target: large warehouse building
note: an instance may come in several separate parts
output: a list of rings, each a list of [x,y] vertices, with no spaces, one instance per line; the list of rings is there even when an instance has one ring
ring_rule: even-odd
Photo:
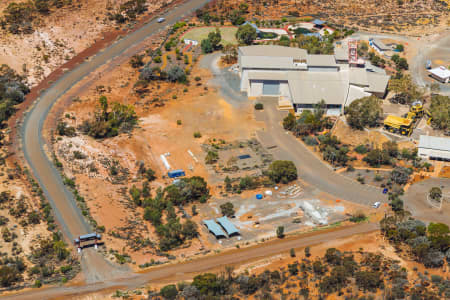
[[[305,109],[310,109],[322,99],[327,103],[327,115],[333,115],[342,114],[344,106],[349,105],[353,100],[372,95],[384,98],[389,77],[383,73],[371,72],[363,68],[350,68],[344,54],[340,53],[338,58],[334,55],[309,55],[305,49],[271,45],[242,46],[238,50],[238,60],[241,79],[241,92],[247,92],[248,97],[257,97],[266,96],[277,97],[284,102],[289,101],[294,109],[299,112]]]

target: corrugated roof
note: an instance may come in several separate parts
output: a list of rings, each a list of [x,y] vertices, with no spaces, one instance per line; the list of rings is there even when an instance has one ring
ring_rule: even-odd
[[[203,220],[203,223],[207,226],[208,230],[214,234],[217,237],[223,236],[223,237],[227,236],[225,234],[219,225],[213,220]]]
[[[235,227],[233,223],[230,222],[226,216],[224,216],[220,218],[217,218],[217,222],[224,228],[228,235],[233,235],[231,234],[239,233],[239,230]]]
[[[248,74],[248,79],[251,80],[287,80],[288,76],[287,72],[273,71],[249,71]]]
[[[337,66],[335,56],[333,55],[308,55],[306,59],[308,67],[312,66],[329,67],[335,67]]]
[[[381,40],[377,39],[373,39],[372,42],[374,44],[380,49],[383,50],[391,50],[392,48],[384,44]]]
[[[336,47],[334,50],[334,55],[336,60],[341,60],[348,61],[349,57],[348,52],[348,48],[344,47]]]
[[[296,76],[290,76],[289,81],[289,85],[294,104],[295,103],[302,104],[318,103],[322,98],[328,104],[335,104],[344,105],[348,84],[341,76],[340,72],[297,72]]]
[[[349,80],[350,84],[351,84],[364,87],[368,87],[369,85],[367,71],[363,68],[350,68],[349,71]]]
[[[370,92],[379,93],[384,93],[386,90],[390,77],[391,76],[372,72],[366,72],[367,80],[369,84],[369,88],[366,88],[366,91]]]
[[[419,148],[424,148],[429,149],[446,151],[450,151],[450,138],[444,137],[439,137],[424,135],[420,135],[419,144]]]
[[[244,56],[258,56],[279,57],[289,57],[295,59],[306,59],[307,53],[305,49],[290,47],[274,45],[255,45],[251,46],[247,46],[239,47],[240,53]]]
[[[294,64],[292,57],[281,57],[259,56],[241,56],[241,68],[266,69],[299,69]]]
[[[429,74],[430,73],[434,75],[439,77],[440,78],[447,79],[445,78],[450,78],[450,70],[443,66],[439,66],[439,67],[429,70]]]
[[[360,99],[372,95],[369,93],[364,91],[364,88],[358,87],[359,86],[350,85],[349,88],[347,98],[345,105],[347,106],[351,104],[354,100]]]

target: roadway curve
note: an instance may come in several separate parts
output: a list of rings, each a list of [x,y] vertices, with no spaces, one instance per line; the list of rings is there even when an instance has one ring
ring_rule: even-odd
[[[131,55],[135,53],[123,53],[129,48],[138,44],[155,33],[174,23],[206,4],[209,0],[191,0],[175,7],[164,15],[166,22],[158,24],[154,19],[139,29],[131,33],[100,52],[82,64],[62,76],[36,100],[33,107],[24,119],[21,135],[24,155],[35,177],[38,181],[51,205],[62,232],[68,241],[72,241],[74,237],[91,232],[92,229],[81,214],[72,193],[64,186],[61,176],[47,156],[44,150],[44,140],[42,136],[43,124],[53,104],[67,91],[78,82],[101,66],[120,55]],[[126,276],[127,270],[111,264],[105,260],[103,256],[92,249],[86,249],[82,254],[82,268],[87,282],[95,282],[118,277]]]
[[[256,113],[257,120],[265,122],[266,128],[262,131],[258,132],[258,136],[263,145],[270,148],[274,145],[278,146],[270,151],[278,159],[290,160],[295,163],[299,171],[299,178],[321,190],[330,194],[338,198],[365,205],[370,205],[378,201],[383,202],[387,202],[387,196],[382,194],[382,190],[374,186],[361,184],[356,181],[339,174],[334,171],[329,165],[324,163],[302,143],[291,134],[285,131],[281,125],[283,116],[277,109],[277,102],[272,99],[263,99],[264,110]]]

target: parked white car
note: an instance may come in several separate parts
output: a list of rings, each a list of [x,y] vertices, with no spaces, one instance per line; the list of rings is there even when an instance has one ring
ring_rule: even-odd
[[[162,18],[158,18],[157,22],[160,23],[164,22],[165,20],[165,18],[161,17]]]
[[[372,207],[377,209],[378,208],[380,207],[381,203],[379,202],[375,202],[372,206]]]

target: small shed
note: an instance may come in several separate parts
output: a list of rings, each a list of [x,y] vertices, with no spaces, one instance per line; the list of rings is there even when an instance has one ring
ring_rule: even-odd
[[[226,237],[225,233],[224,232],[221,228],[215,221],[211,219],[212,220],[204,220],[203,222],[211,233],[217,238]]]
[[[230,222],[226,216],[224,216],[222,217],[217,219],[217,221],[225,230],[229,236],[236,234],[239,234],[239,230],[236,228],[234,224]]]
[[[316,19],[312,21],[312,22],[316,28],[322,28],[326,22],[319,19]]]

